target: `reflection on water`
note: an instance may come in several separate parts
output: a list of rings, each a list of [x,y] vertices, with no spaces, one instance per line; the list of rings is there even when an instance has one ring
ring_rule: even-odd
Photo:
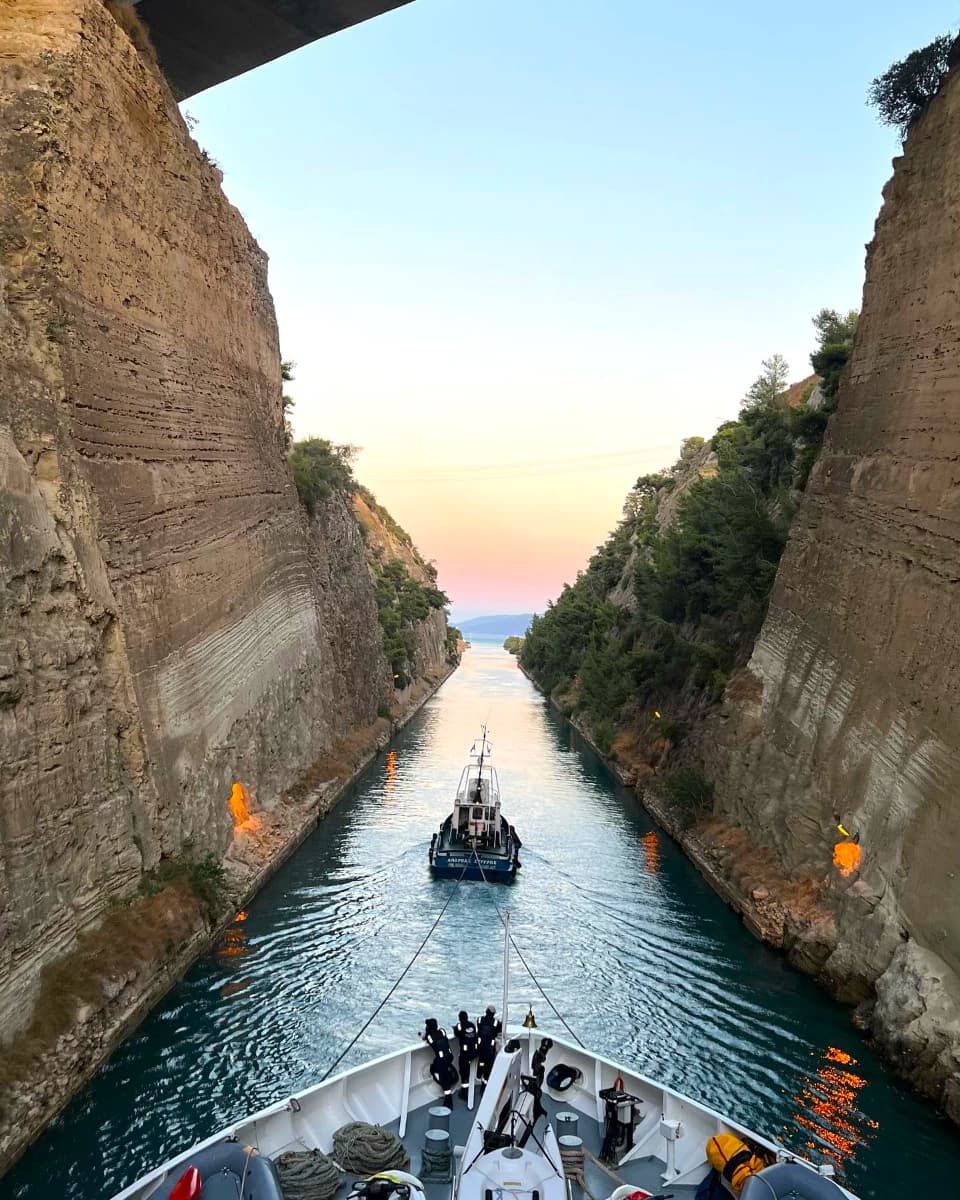
[[[642,850],[645,869],[649,875],[657,875],[660,863],[660,850],[658,834],[654,830],[650,830],[639,839]]]
[[[384,801],[389,800],[392,794],[395,782],[397,754],[396,750],[391,749],[386,756],[386,777],[384,787]]]
[[[431,1014],[449,1027],[462,1006],[477,1014],[501,993],[502,942],[490,887],[431,880],[427,862],[430,835],[447,813],[465,756],[483,721],[489,719],[506,814],[524,838],[524,868],[516,884],[495,893],[510,908],[512,927],[522,952],[566,1019],[585,1042],[761,1130],[778,1133],[793,1149],[837,1162],[847,1182],[867,1200],[916,1194],[917,1163],[931,1195],[956,1195],[958,1140],[926,1107],[891,1083],[842,1010],[749,935],[682,855],[581,744],[577,734],[550,713],[505,651],[475,643],[463,666],[229,929],[215,951],[201,959],[0,1186],[0,1195],[25,1200],[101,1200],[163,1158],[230,1121],[318,1080],[381,1000],[454,888],[450,907],[423,955],[347,1059],[348,1065],[409,1042]],[[559,1033],[557,1022],[516,960],[511,974],[512,1020],[520,1022],[532,1002],[540,1028]]]
[[[810,1134],[803,1146],[804,1153],[812,1158],[832,1161],[841,1175],[860,1147],[872,1140],[872,1132],[880,1128],[879,1121],[866,1116],[858,1105],[858,1093],[867,1086],[867,1079],[855,1071],[857,1060],[852,1054],[830,1045],[822,1055],[822,1061],[815,1074],[802,1081],[799,1094],[794,1097],[798,1107],[793,1118],[795,1123]],[[789,1138],[790,1128],[784,1126],[783,1135]]]
[[[236,968],[243,965],[241,961],[251,952],[244,926],[249,916],[246,911],[239,911],[236,916],[232,925],[225,930],[212,952],[216,959],[225,966],[231,965]],[[221,986],[219,994],[224,999],[241,992],[251,985],[252,977],[245,977],[230,979]]]

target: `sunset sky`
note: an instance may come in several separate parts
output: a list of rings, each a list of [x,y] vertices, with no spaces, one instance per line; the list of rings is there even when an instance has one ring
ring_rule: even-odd
[[[708,435],[729,416],[769,353],[785,353],[795,379],[807,374],[815,311],[859,306],[864,255],[898,140],[863,103],[868,82],[895,59],[955,26],[954,4],[813,0],[801,6],[770,6],[769,0],[660,6],[617,0],[416,0],[410,5],[316,44],[187,102],[198,140],[225,170],[224,186],[267,252],[284,356],[296,361],[295,432],[362,446],[355,470],[436,564],[457,616],[542,609],[616,522],[625,493],[637,475],[673,462],[683,436]]]

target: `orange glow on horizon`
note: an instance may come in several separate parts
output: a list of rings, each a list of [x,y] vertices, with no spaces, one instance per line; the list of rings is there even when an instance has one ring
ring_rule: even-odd
[[[843,876],[850,876],[859,869],[862,857],[862,849],[859,844],[851,841],[845,841],[835,844],[833,854],[833,863]]]
[[[492,480],[465,477],[442,483],[413,474],[409,479],[396,473],[392,462],[366,455],[357,465],[357,474],[409,533],[423,554],[437,563],[440,584],[457,610],[475,613],[544,612],[548,600],[556,600],[565,582],[572,584],[599,544],[613,531],[620,519],[624,497],[638,475],[670,462],[671,451],[658,451],[648,463],[643,456],[585,473],[525,477],[507,472]],[[512,456],[490,445],[486,450],[503,458]]]
[[[256,830],[260,824],[259,819],[249,812],[249,794],[242,783],[234,782],[228,804],[233,818],[235,832]]]

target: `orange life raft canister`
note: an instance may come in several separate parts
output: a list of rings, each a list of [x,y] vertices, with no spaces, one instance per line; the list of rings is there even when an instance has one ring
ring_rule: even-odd
[[[767,1164],[740,1139],[733,1134],[720,1134],[709,1139],[706,1145],[706,1152],[709,1162],[720,1174],[732,1190],[735,1195],[739,1195],[746,1181],[751,1175],[759,1173]]]

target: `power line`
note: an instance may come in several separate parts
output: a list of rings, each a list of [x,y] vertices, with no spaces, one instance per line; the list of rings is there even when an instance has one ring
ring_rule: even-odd
[[[647,453],[675,448],[675,442],[657,446],[649,446],[616,451],[600,452],[586,455],[530,460],[508,460],[497,463],[467,465],[460,469],[467,471],[484,469],[487,465],[508,468],[521,468],[547,466],[629,457]],[[433,469],[441,472],[447,469],[442,467]]]
[[[471,481],[539,477],[586,473],[616,466],[624,460],[675,450],[675,445],[667,445],[569,458],[525,461],[505,461],[470,464],[458,467],[446,466],[438,468],[412,468],[408,470],[390,470],[377,474],[380,479],[404,480],[421,483],[467,480]]]

